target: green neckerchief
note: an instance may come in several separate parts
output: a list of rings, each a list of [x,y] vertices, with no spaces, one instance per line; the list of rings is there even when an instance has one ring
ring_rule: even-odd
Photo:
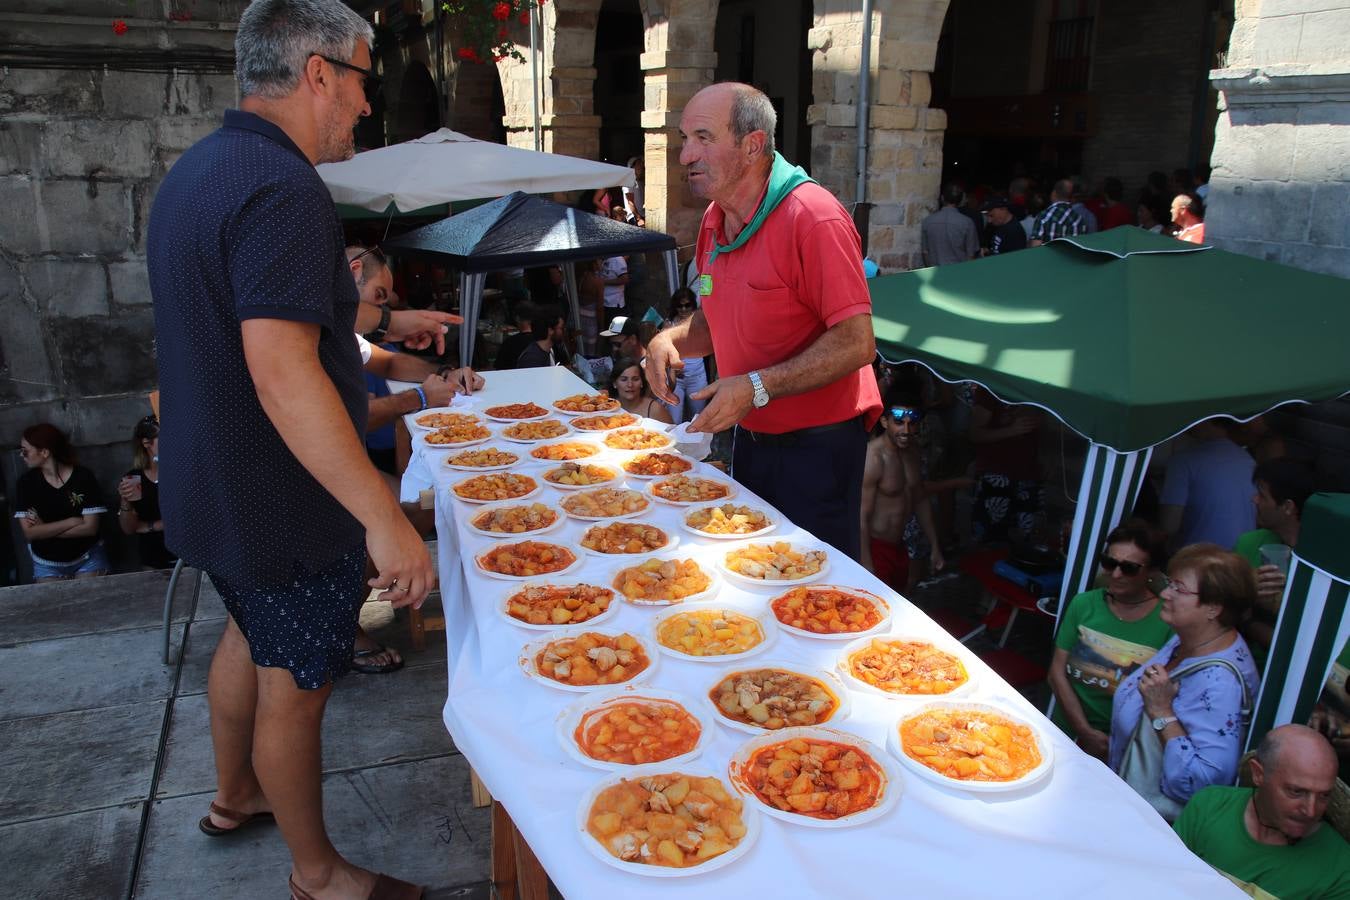
[[[745,244],[756,232],[768,216],[790,192],[802,183],[815,181],[800,167],[788,163],[780,153],[776,151],[764,197],[752,218],[730,244],[719,245],[714,235],[713,247],[708,256],[709,269],[719,254],[736,250]]]

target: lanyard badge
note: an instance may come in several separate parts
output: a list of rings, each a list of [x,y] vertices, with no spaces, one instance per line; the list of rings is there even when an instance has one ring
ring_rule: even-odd
[[[697,280],[697,292],[700,297],[707,297],[711,295],[713,286],[712,275],[708,273],[701,273]]]

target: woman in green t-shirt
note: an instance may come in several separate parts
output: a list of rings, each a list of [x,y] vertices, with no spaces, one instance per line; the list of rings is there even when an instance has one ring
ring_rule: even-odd
[[[1088,753],[1104,760],[1107,756],[1113,695],[1119,682],[1154,655],[1173,633],[1159,617],[1160,599],[1149,584],[1165,564],[1165,535],[1142,520],[1127,520],[1110,533],[1099,561],[1106,586],[1079,594],[1071,600],[1060,624],[1048,679],[1057,701],[1052,719]]]

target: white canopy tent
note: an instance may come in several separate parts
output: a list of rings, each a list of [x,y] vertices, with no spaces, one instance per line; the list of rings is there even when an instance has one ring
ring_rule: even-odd
[[[435,204],[500,197],[517,191],[536,194],[636,185],[636,178],[631,168],[550,153],[540,152],[475,139],[443,127],[437,131],[410,141],[362,152],[345,162],[320,164],[316,168],[337,203],[354,205],[377,212],[404,213]]]

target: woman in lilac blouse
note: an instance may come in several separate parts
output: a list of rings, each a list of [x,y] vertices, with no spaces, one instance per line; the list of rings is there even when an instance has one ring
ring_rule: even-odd
[[[1182,804],[1200,789],[1212,784],[1234,783],[1247,724],[1242,715],[1243,689],[1228,666],[1211,665],[1172,682],[1170,675],[1180,667],[1211,658],[1224,658],[1243,674],[1249,704],[1254,701],[1260,678],[1248,647],[1235,628],[1255,603],[1256,587],[1252,567],[1239,556],[1212,544],[1195,544],[1176,553],[1169,566],[1170,579],[1162,594],[1161,619],[1176,632],[1154,657],[1121,682],[1114,697],[1108,762],[1117,773],[1125,750],[1142,714],[1164,747],[1161,792]]]

